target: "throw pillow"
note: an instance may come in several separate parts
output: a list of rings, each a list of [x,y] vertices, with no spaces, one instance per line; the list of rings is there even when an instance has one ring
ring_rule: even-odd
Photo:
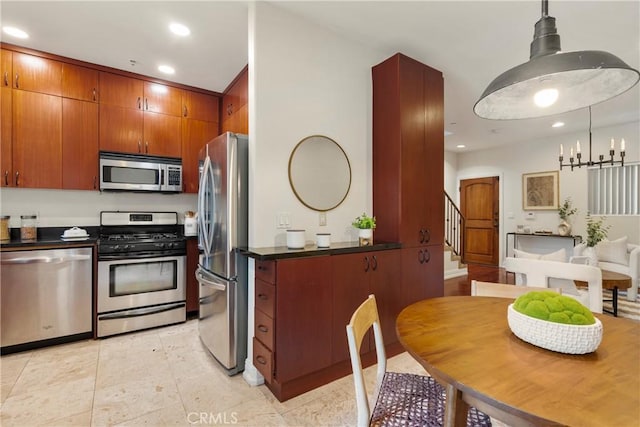
[[[596,252],[599,261],[619,264],[627,266],[629,265],[629,260],[627,250],[627,236],[623,237],[613,241],[603,240],[596,245]]]
[[[531,253],[516,249],[514,249],[514,253],[516,258],[536,259],[562,262],[566,262],[566,250],[563,248],[559,250],[551,253],[545,254],[539,254]]]

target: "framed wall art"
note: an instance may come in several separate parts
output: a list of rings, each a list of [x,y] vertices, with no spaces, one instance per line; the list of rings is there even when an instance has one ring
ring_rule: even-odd
[[[547,171],[549,172],[527,173],[522,175],[523,210],[558,210],[559,206],[559,175],[558,171]]]

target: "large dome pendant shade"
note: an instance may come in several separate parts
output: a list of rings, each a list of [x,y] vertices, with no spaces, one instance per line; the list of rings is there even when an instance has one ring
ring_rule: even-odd
[[[640,73],[612,54],[602,51],[594,51],[560,52],[560,39],[555,26],[555,18],[547,16],[547,0],[542,1],[542,17],[535,25],[534,39],[531,45],[530,60],[505,72],[491,82],[474,107],[475,114],[483,118],[509,120],[542,117],[576,110],[608,100],[632,88],[640,80]],[[534,94],[544,89],[556,89],[558,94],[557,101],[546,107],[539,107],[534,101]]]

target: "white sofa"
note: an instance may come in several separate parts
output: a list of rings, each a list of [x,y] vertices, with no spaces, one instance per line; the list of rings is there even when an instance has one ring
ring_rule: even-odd
[[[596,251],[598,255],[598,267],[604,270],[612,271],[630,276],[632,281],[632,286],[628,290],[624,289],[619,289],[622,291],[627,291],[627,299],[634,302],[637,298],[640,274],[640,245],[626,243],[628,238],[624,237],[613,241],[604,241],[596,245]],[[587,244],[582,243],[574,247],[574,256],[582,256]]]
[[[516,273],[516,285],[522,285],[545,288],[562,288],[562,294],[572,297],[579,301],[593,312],[602,313],[602,276],[601,269],[593,266],[540,259],[506,257],[504,264],[505,271]],[[588,289],[584,291],[575,287],[574,280],[588,282]]]

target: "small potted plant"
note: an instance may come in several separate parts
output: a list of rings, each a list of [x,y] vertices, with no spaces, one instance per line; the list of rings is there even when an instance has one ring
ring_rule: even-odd
[[[358,229],[359,235],[359,244],[362,246],[368,246],[373,244],[373,231],[376,227],[376,221],[375,217],[369,216],[363,212],[363,214],[355,218],[351,225]]]
[[[608,232],[610,225],[604,226],[604,217],[594,218],[588,212],[586,218],[587,226],[587,242],[586,240],[587,248],[584,250],[583,254],[589,258],[589,264],[595,266],[598,264],[595,246],[601,241],[607,237]]]
[[[591,312],[588,308],[573,298],[550,291],[541,290],[528,292],[520,296],[508,308],[508,324],[513,333],[521,339],[539,347],[558,352],[572,354],[583,354],[595,351],[601,342],[603,330],[602,323]]]
[[[558,233],[563,236],[571,235],[571,225],[569,221],[571,216],[577,213],[577,208],[572,207],[572,202],[570,197],[567,197],[563,203],[560,207],[558,211],[561,222],[558,228]]]

